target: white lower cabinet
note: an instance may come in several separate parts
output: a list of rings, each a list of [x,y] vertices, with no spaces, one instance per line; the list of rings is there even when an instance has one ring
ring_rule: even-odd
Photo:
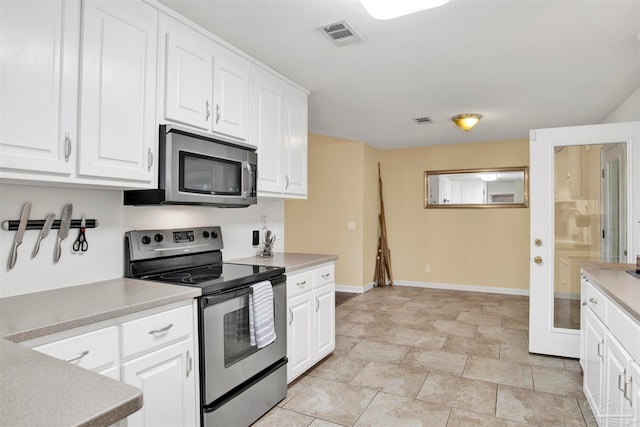
[[[287,276],[287,311],[288,315],[287,338],[287,379],[289,383],[299,376],[335,349],[335,291],[334,264],[330,263],[314,268]]]
[[[193,370],[193,342],[189,340],[173,345],[132,360],[123,364],[123,382],[142,389],[144,400],[143,408],[127,418],[127,427],[142,426],[195,426],[196,414],[193,407],[195,400],[195,376]]]
[[[584,369],[584,378],[583,389],[596,420],[599,426],[617,426],[640,427],[640,365],[640,322],[630,316],[615,302],[600,291],[583,275],[582,280],[584,303],[583,308],[584,322],[582,330],[582,362]]]
[[[198,383],[196,379],[198,375],[196,351],[197,347],[195,329],[194,302],[188,301],[141,312],[21,343],[38,351],[139,388],[143,393],[143,407],[119,424],[130,426],[194,426],[199,424]]]

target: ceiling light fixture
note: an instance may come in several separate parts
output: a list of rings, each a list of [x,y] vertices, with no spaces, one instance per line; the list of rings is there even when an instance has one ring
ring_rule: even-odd
[[[370,0],[360,0],[361,3],[370,15],[374,18],[380,20],[385,20],[441,6],[449,2],[449,0]]]
[[[481,180],[486,182],[495,181],[497,180],[498,176],[498,174],[496,173],[481,173],[480,176]]]
[[[460,114],[452,117],[452,121],[458,126],[465,131],[471,130],[480,120],[483,116],[480,114],[470,113],[465,114]]]

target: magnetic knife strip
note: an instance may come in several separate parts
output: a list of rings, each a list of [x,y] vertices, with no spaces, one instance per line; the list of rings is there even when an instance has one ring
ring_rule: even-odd
[[[4,220],[1,225],[2,229],[6,231],[14,231],[18,229],[20,221],[18,220]],[[45,220],[28,220],[26,227],[26,230],[37,230],[42,229],[45,223]],[[98,227],[98,220],[94,219],[86,219],[86,223],[85,228],[94,228]],[[75,228],[76,229],[80,228],[81,223],[81,219],[73,219],[70,224],[70,228]],[[54,220],[51,229],[59,229],[60,227],[61,220]]]

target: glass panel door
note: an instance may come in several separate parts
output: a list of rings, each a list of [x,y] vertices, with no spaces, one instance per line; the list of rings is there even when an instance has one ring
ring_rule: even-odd
[[[242,162],[234,161],[180,151],[180,177],[179,190],[183,192],[206,194],[236,196],[240,196],[242,191]]]

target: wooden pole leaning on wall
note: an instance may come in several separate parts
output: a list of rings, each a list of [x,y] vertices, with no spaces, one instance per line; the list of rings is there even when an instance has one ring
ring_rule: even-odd
[[[383,190],[380,166],[378,162],[378,176],[380,208],[379,219],[379,229],[378,248],[376,256],[376,262],[374,276],[374,282],[375,286],[389,286],[393,285],[393,281],[390,250],[388,246],[386,223],[383,194]]]

